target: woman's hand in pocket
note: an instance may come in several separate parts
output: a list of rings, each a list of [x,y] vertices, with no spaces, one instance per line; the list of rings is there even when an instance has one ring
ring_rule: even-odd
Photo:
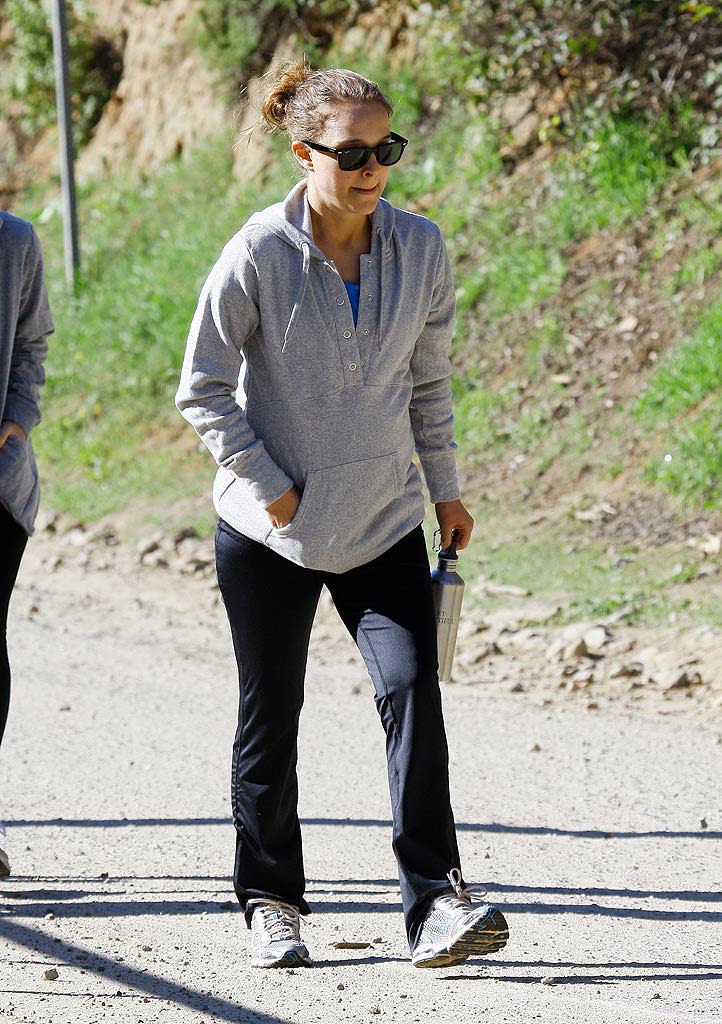
[[[274,528],[278,529],[288,525],[294,517],[301,501],[301,494],[295,486],[265,508]]]
[[[24,429],[18,424],[13,421],[7,420],[2,422],[0,429],[0,448],[3,447],[9,436],[16,436],[23,441],[27,441],[27,435]]]

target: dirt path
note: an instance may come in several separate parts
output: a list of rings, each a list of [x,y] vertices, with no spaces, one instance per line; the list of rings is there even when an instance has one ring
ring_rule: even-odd
[[[466,877],[484,884],[509,917],[512,937],[502,954],[445,972],[413,971],[407,960],[390,839],[383,742],[364,669],[327,607],[322,610],[313,645],[301,739],[301,800],[309,900],[315,909],[304,930],[317,966],[308,971],[264,972],[249,969],[246,934],[229,882],[233,840],[228,818],[228,756],[234,726],[235,678],[225,623],[209,579],[139,568],[121,550],[106,567],[58,556],[57,541],[39,538],[29,552],[14,601],[11,644],[16,680],[11,718],[0,764],[0,793],[14,875],[0,884],[0,1019],[37,1024],[267,1022],[396,1021],[621,1022],[722,1020],[722,897],[719,890],[722,841],[722,726],[710,707],[688,700],[665,704],[666,716],[623,709],[622,704],[553,700],[528,683],[514,693],[513,658],[495,682],[445,686],[444,699],[452,757],[452,787]],[[341,940],[370,944],[364,949],[336,948]],[[531,653],[518,670],[529,673]]]

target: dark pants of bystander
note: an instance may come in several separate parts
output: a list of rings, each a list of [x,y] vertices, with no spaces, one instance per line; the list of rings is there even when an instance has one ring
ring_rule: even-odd
[[[7,647],[7,622],[10,599],[28,537],[4,506],[0,502],[0,742],[1,744],[8,715],[10,695],[10,670]]]

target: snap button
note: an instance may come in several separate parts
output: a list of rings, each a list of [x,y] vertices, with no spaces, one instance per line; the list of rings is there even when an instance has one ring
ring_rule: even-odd
[[[355,362],[351,362],[350,364],[349,362],[349,370],[354,371],[357,369],[357,365]]]
[[[343,298],[339,298],[336,300],[338,305],[343,305],[345,301]]]
[[[369,330],[367,329],[366,328],[363,332],[363,333],[365,336],[369,335]]]
[[[351,337],[351,332],[347,330],[343,333],[343,337],[346,339],[352,338]]]

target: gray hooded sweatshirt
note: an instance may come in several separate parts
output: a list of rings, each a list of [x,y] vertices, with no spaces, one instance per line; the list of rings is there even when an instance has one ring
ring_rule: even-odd
[[[176,402],[219,464],[213,491],[217,514],[236,530],[304,567],[341,573],[376,558],[424,520],[424,500],[413,452],[417,452],[432,503],[459,497],[455,465],[449,353],[456,302],[448,258],[439,228],[428,219],[397,209],[382,198],[373,214],[371,251],[360,258],[360,299],[357,325],[343,281],[333,264],[315,244],[304,180],[282,201],[254,215],[227,244],[204,286],[191,327]],[[303,495],[294,519],[283,528],[273,528],[265,508],[295,485]]]
[[[40,421],[39,393],[45,379],[43,365],[47,352],[45,337],[53,328],[44,281],[40,244],[31,224],[4,212],[0,214],[0,419],[21,425],[29,439],[24,441],[12,434],[0,449],[0,501],[28,534],[32,533],[40,496],[37,468],[30,438],[31,429]]]

